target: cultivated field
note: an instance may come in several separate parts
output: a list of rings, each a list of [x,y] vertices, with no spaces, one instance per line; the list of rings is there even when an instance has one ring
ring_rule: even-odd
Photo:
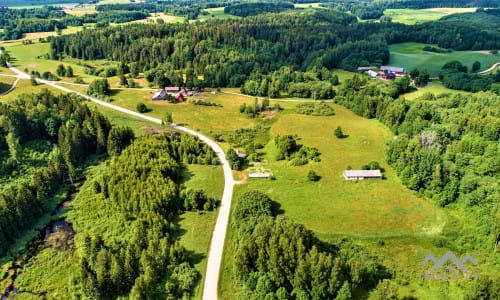
[[[444,16],[457,13],[474,12],[477,8],[432,8],[428,9],[384,9],[384,15],[392,18],[392,22],[396,22],[410,25],[413,24],[420,23],[437,20]]]
[[[425,68],[428,70],[431,77],[438,77],[441,68],[447,61],[457,60],[468,67],[470,71],[472,65],[475,61],[479,61],[481,64],[481,70],[487,69],[492,65],[500,60],[500,56],[477,51],[455,51],[448,53],[437,53],[424,51],[423,48],[427,44],[417,43],[402,43],[390,45],[390,65],[395,66],[402,67],[408,70],[415,68]]]

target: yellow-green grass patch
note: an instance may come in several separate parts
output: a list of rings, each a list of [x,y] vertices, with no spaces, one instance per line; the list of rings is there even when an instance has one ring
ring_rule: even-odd
[[[434,8],[430,9],[384,9],[384,15],[392,18],[393,22],[401,23],[410,25],[420,23],[437,20],[444,16],[455,13],[474,12],[477,8]]]
[[[241,103],[251,104],[253,99],[245,96],[222,94],[202,94],[188,98],[187,101],[173,104],[166,101],[152,101],[151,99],[155,92],[147,90],[140,90],[126,89],[124,90],[114,90],[111,97],[113,104],[135,111],[136,107],[139,102],[145,103],[151,111],[145,114],[158,118],[162,118],[166,112],[171,112],[175,123],[183,124],[193,129],[202,131],[208,134],[219,131],[231,131],[243,127],[253,127],[254,121],[239,113],[239,107]],[[194,105],[191,101],[197,98],[213,102],[223,106],[208,106]]]
[[[269,163],[268,167],[276,177],[276,181],[248,180],[248,184],[239,189],[258,189],[264,191],[281,204],[285,214],[312,230],[322,239],[330,240],[339,235],[370,237],[394,237],[410,235],[432,235],[440,233],[447,217],[427,200],[422,199],[404,187],[390,166],[385,165],[385,146],[393,137],[389,130],[377,121],[364,119],[342,107],[335,105],[336,115],[331,117],[315,117],[293,114],[284,114],[274,123],[271,129],[273,135],[295,134],[300,138],[299,143],[317,148],[321,154],[321,162],[299,167],[291,167],[287,162],[274,160],[275,148],[272,141],[266,148]],[[386,180],[345,181],[341,173],[349,166],[356,169],[371,161],[378,161],[385,169]],[[334,138],[333,131],[337,126],[341,126],[343,130],[349,137],[342,139]],[[320,182],[311,182],[307,180],[308,170],[314,170],[321,178]]]
[[[59,94],[63,93],[61,91],[51,87],[49,87],[45,85],[39,85],[33,86],[30,81],[31,80],[21,79],[23,80],[19,80],[14,89],[7,94],[0,96],[0,102],[6,102],[11,101],[16,99],[19,95],[24,94],[38,93],[43,89],[47,89],[55,94]]]
[[[303,9],[312,8],[322,8],[318,5],[322,4],[319,2],[317,3],[298,3],[294,4],[295,8]]]
[[[199,15],[198,19],[202,21],[205,20],[213,18],[222,19],[234,18],[238,18],[240,17],[229,14],[224,13],[224,7],[218,7],[216,8],[208,8],[203,10],[209,13],[207,14],[209,15]]]
[[[28,73],[32,71],[37,71],[41,74],[46,71],[56,74],[57,66],[62,63],[65,66],[71,66],[75,76],[81,77],[85,82],[89,83],[93,80],[101,77],[85,74],[84,71],[87,65],[97,68],[104,68],[109,66],[116,65],[116,63],[103,60],[84,61],[72,58],[65,58],[63,61],[51,60],[44,57],[50,50],[50,44],[37,42],[27,45],[23,45],[20,41],[2,44],[11,56],[11,63],[16,67],[22,70],[28,70]],[[61,77],[61,80],[73,82],[74,78]]]
[[[445,87],[440,81],[431,81],[427,86],[419,88],[409,93],[404,94],[404,97],[409,100],[412,100],[417,98],[421,96],[426,93],[430,93],[435,95],[446,94],[458,94],[456,93],[465,94],[469,94],[469,92],[462,91],[450,89]]]
[[[10,90],[13,84],[16,80],[17,78],[14,77],[0,76],[0,97],[2,97],[4,93],[5,93]]]
[[[70,9],[64,9],[65,13],[76,16],[82,16],[86,14],[92,14],[97,12],[95,9],[95,5],[92,5],[84,4],[81,6],[76,8]]]
[[[197,212],[186,212],[179,217],[178,223],[181,227],[182,233],[180,240],[181,243],[192,255],[194,267],[200,272],[201,276],[198,284],[195,289],[194,299],[201,299],[203,283],[205,278],[205,273],[208,255],[209,245],[217,214],[217,211],[199,213]],[[185,184],[186,187],[196,189],[204,189],[206,193],[209,197],[213,197],[220,200],[222,196],[224,185],[224,178],[221,166],[189,165],[187,170],[188,174],[188,180]]]
[[[403,67],[409,71],[414,68],[422,69],[426,67],[431,77],[437,77],[442,67],[446,62],[455,60],[459,61],[470,69],[475,61],[479,61],[481,64],[481,70],[487,69],[500,60],[498,57],[494,55],[486,53],[479,53],[476,51],[455,51],[448,53],[437,53],[424,51],[423,48],[427,44],[417,43],[401,43],[399,44],[390,45],[390,60],[389,64],[393,66]]]

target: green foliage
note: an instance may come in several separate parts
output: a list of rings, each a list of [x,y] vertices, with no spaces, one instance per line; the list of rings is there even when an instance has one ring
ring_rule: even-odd
[[[140,102],[138,103],[137,103],[136,107],[136,111],[140,113],[145,113],[149,111],[148,107],[144,103]]]
[[[133,130],[129,127],[120,126],[116,127],[116,126],[110,130],[107,141],[107,151],[110,156],[116,156],[120,154],[125,148],[131,144],[135,137]]]
[[[334,135],[338,138],[340,139],[345,137],[345,136],[340,126],[339,127],[338,125],[334,131]]]
[[[77,244],[80,262],[80,275],[82,279],[83,293],[86,297],[109,298],[130,294],[132,299],[160,298],[175,299],[191,296],[193,288],[198,282],[199,274],[188,262],[188,252],[173,238],[175,231],[174,222],[182,211],[188,210],[215,209],[216,201],[207,197],[203,191],[191,189],[184,190],[180,183],[182,178],[183,160],[195,159],[197,163],[212,163],[215,156],[212,150],[195,137],[189,136],[172,137],[167,134],[136,139],[133,143],[110,161],[103,172],[96,179],[99,189],[96,184],[88,191],[94,194],[85,198],[80,215],[75,216],[80,228]],[[96,228],[91,218],[85,215],[87,209],[89,213],[99,215],[100,211],[91,211],[95,207],[99,207],[106,212],[106,229]],[[106,230],[115,230],[112,224],[119,224],[120,230],[111,234]]]
[[[38,220],[48,210],[48,200],[60,186],[68,180],[72,181],[77,174],[77,168],[90,154],[103,153],[106,149],[106,139],[111,126],[108,120],[99,113],[90,109],[81,103],[82,99],[74,94],[55,96],[46,90],[38,94],[23,95],[10,104],[0,104],[0,113],[2,117],[0,128],[0,154],[8,150],[10,156],[0,156],[0,179],[8,184],[2,186],[0,194],[0,256],[4,255],[13,241]],[[37,156],[24,155],[28,150],[28,143],[38,143],[43,146],[39,151],[43,155],[38,159],[33,158]],[[15,181],[9,177],[13,175],[18,171],[28,171],[31,176],[23,180]]]
[[[341,245],[330,245],[324,248],[329,250],[320,250],[311,232],[287,218],[282,216],[274,217],[272,210],[272,202],[267,195],[260,192],[251,191],[242,195],[237,201],[231,226],[237,230],[236,250],[233,255],[233,268],[234,276],[239,284],[243,286],[243,296],[247,299],[274,297],[281,299],[332,299],[338,294],[348,295],[350,284],[353,288],[360,287],[371,289],[378,279],[388,275],[380,271],[372,259],[366,255],[363,250],[347,242]]]
[[[314,116],[329,116],[334,115],[334,110],[332,106],[322,101],[321,102],[309,103],[301,103],[296,106],[296,112],[300,114],[302,114]]]
[[[442,66],[442,70],[439,76],[443,84],[447,87],[453,89],[457,89],[474,92],[483,91],[489,90],[493,81],[493,76],[483,76],[475,74],[471,75],[467,73],[467,67],[463,65],[457,61],[451,61]],[[474,72],[478,70],[477,64],[474,65],[476,69],[471,72]]]
[[[274,139],[274,143],[278,151],[276,158],[276,160],[288,160],[291,165],[296,166],[304,165],[311,161],[319,161],[320,154],[316,148],[304,146],[297,143],[294,137],[290,135],[286,135],[282,137],[278,135]]]
[[[315,171],[311,170],[308,173],[307,177],[309,181],[319,181],[321,177],[322,176],[317,175]]]
[[[271,3],[263,2],[257,2],[253,3],[239,3],[231,4],[223,8],[225,14],[230,14],[242,17],[252,16],[264,13],[278,13],[290,9],[294,9],[294,5],[290,3],[282,2]]]
[[[87,90],[87,94],[90,95],[109,95],[110,93],[110,87],[109,83],[107,79],[96,79],[90,83],[88,88]]]

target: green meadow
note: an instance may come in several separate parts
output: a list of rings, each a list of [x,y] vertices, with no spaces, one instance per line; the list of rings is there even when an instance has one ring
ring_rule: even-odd
[[[481,70],[485,70],[492,66],[495,63],[500,61],[500,56],[478,51],[455,51],[448,53],[437,53],[424,51],[423,48],[427,44],[417,43],[402,43],[398,44],[389,45],[390,51],[390,60],[389,65],[402,67],[408,70],[415,68],[425,68],[428,70],[431,77],[438,77],[441,68],[447,61],[457,60],[471,69],[472,65],[475,61],[479,61],[481,64]]]
[[[401,23],[410,25],[420,23],[437,20],[444,16],[451,14],[457,13],[474,12],[477,8],[432,8],[428,9],[384,9],[384,16],[391,17],[393,22]]]

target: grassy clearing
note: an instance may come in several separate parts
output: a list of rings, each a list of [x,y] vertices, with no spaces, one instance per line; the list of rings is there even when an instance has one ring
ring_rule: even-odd
[[[46,71],[49,71],[56,75],[57,66],[61,63],[66,66],[70,65],[73,69],[75,76],[80,76],[84,81],[88,83],[101,77],[84,74],[85,64],[96,68],[103,68],[114,64],[105,60],[83,61],[71,58],[66,58],[61,61],[56,61],[44,58],[45,54],[49,53],[50,47],[49,43],[41,43],[37,42],[27,45],[23,45],[21,42],[17,41],[2,44],[10,54],[12,58],[11,63],[16,67],[22,70],[37,71],[41,74]],[[119,82],[117,76],[109,78],[110,82],[111,83]],[[63,77],[59,79],[69,82],[73,82],[75,78],[69,78]],[[79,30],[76,27],[70,30]]]
[[[433,8],[429,9],[384,9],[384,15],[392,18],[393,22],[401,23],[410,25],[420,23],[437,20],[444,16],[451,14],[457,13],[474,12],[477,8]]]
[[[82,16],[86,14],[92,14],[97,12],[95,9],[95,5],[91,5],[85,4],[80,7],[72,9],[64,9],[65,13],[76,16]]]
[[[172,113],[174,122],[183,124],[193,129],[202,131],[209,134],[214,131],[224,131],[233,130],[243,127],[253,127],[254,121],[239,113],[239,105],[242,103],[250,104],[254,99],[245,96],[222,94],[204,94],[194,97],[190,97],[186,102],[174,104],[164,101],[152,101],[151,98],[154,92],[147,90],[115,90],[110,98],[114,99],[112,103],[135,111],[137,103],[143,102],[152,110],[146,114],[158,118],[162,118],[167,111]],[[223,106],[200,106],[190,103],[190,100],[198,98],[216,103]]]
[[[274,123],[271,130],[273,135],[296,134],[302,139],[298,143],[319,148],[322,161],[301,167],[291,167],[285,162],[276,162],[273,156],[275,150],[272,142],[266,147],[268,166],[276,177],[277,181],[267,181],[249,180],[246,188],[263,190],[280,203],[286,214],[317,233],[319,237],[328,240],[339,234],[370,236],[399,236],[409,234],[422,234],[437,233],[445,218],[427,201],[421,199],[403,187],[392,169],[384,163],[385,144],[393,137],[385,127],[375,120],[365,120],[342,107],[335,106],[336,115],[332,117],[315,117],[292,114],[285,114]],[[341,175],[348,165],[357,168],[372,160],[380,162],[386,170],[386,180],[351,182],[346,182]],[[322,177],[319,182],[309,182],[306,177],[307,172],[312,169]],[[338,139],[333,136],[333,130],[339,125],[349,137],[344,139]],[[304,210],[306,204],[308,209]]]
[[[28,93],[28,94],[41,92],[40,91],[45,88],[49,90],[55,94],[59,94],[63,93],[59,90],[43,85],[32,86],[30,80],[19,80],[16,86],[12,91],[7,94],[0,97],[0,102],[6,102],[11,101],[17,98],[19,95]]]
[[[183,17],[170,15],[163,13],[151,13],[149,17],[143,20],[137,20],[129,22],[117,24],[112,24],[115,25],[122,25],[140,23],[156,23],[157,19],[161,19],[166,23],[180,23],[184,22],[185,18]]]
[[[390,45],[390,65],[402,67],[408,70],[415,68],[427,68],[431,77],[437,77],[442,66],[448,61],[457,60],[468,67],[470,71],[472,65],[475,61],[479,61],[481,64],[481,70],[487,69],[500,60],[499,57],[491,54],[475,51],[456,51],[449,53],[441,53],[427,52],[421,49],[427,44],[417,43],[403,43],[399,44]]]
[[[322,4],[319,2],[317,3],[298,3],[294,4],[295,8],[298,9],[316,8],[322,8],[318,5]]]
[[[240,17],[229,14],[225,14],[224,11],[224,7],[218,7],[216,8],[208,8],[203,10],[209,13],[207,14],[209,15],[201,15],[197,18],[201,21],[202,21],[213,18],[221,19],[238,18]]]
[[[181,243],[192,255],[192,262],[201,275],[202,275],[195,290],[194,299],[201,299],[207,261],[209,246],[213,227],[214,227],[217,214],[217,211],[200,213],[194,212],[186,212],[179,217],[178,224],[181,228],[182,234],[180,238]],[[221,166],[189,165],[187,175],[188,181],[184,184],[189,188],[198,189],[203,188],[208,196],[221,199],[224,185],[223,172]]]
[[[438,256],[443,255],[446,249],[435,246],[435,240],[446,236],[451,232],[459,232],[467,226],[467,220],[458,213],[448,210],[443,210],[404,187],[392,168],[385,163],[385,153],[386,143],[394,137],[389,130],[377,121],[364,119],[339,105],[334,105],[336,115],[329,117],[316,117],[300,115],[290,112],[295,104],[283,102],[284,112],[271,127],[271,134],[296,134],[300,138],[299,143],[318,148],[321,153],[321,162],[299,167],[293,167],[284,162],[276,162],[273,157],[275,151],[272,140],[264,149],[266,162],[263,167],[271,169],[277,180],[268,180],[248,179],[246,185],[238,185],[235,189],[234,202],[244,191],[257,189],[267,193],[271,198],[279,203],[284,214],[314,232],[321,240],[334,243],[340,239],[346,237],[365,247],[382,263],[394,271],[397,277],[410,283],[401,287],[400,297],[414,295],[424,299],[453,299],[460,298],[460,292],[456,285],[439,282],[427,282],[418,280],[419,272],[423,270],[419,263],[431,252]],[[222,299],[233,299],[239,290],[232,278],[234,232],[229,229],[224,256],[219,290]],[[386,180],[345,181],[342,176],[342,171],[349,165],[356,168],[372,160],[378,161],[385,170]],[[321,178],[320,182],[311,182],[306,179],[308,170],[314,170]],[[340,125],[348,138],[338,139],[333,136],[333,130]]]
[[[425,87],[421,88],[419,88],[416,90],[411,92],[404,95],[405,99],[412,100],[421,96],[425,93],[431,93],[435,95],[448,94],[469,94],[469,92],[461,91],[457,90],[453,90],[445,87],[441,82],[437,81],[432,81],[430,84]]]

